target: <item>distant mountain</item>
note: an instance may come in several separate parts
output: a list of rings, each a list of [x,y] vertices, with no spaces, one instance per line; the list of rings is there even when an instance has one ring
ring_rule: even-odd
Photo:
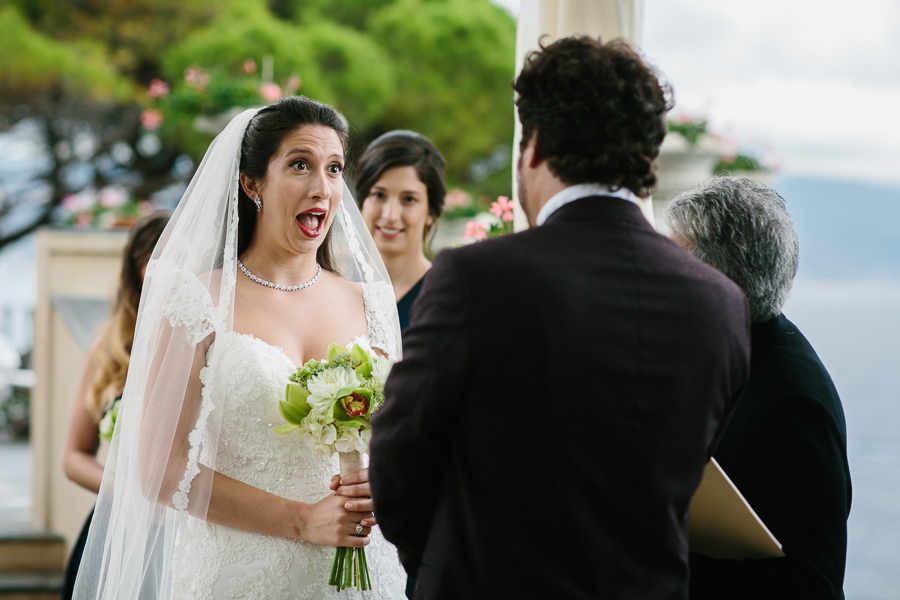
[[[800,239],[800,264],[798,277],[860,278],[887,278],[900,280],[900,187],[859,182],[799,177],[785,177],[775,183],[774,187],[784,198]]]

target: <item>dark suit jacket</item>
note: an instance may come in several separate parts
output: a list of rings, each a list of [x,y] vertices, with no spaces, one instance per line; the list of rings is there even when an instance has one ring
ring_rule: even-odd
[[[760,517],[783,546],[786,558],[741,561],[712,559],[691,555],[691,597],[695,599],[841,599],[847,544],[847,523],[851,500],[851,484],[847,458],[845,420],[839,396],[826,369],[804,335],[781,314],[772,320],[752,325],[751,375],[745,394],[738,405],[715,454],[717,460]]]
[[[440,253],[427,276],[404,338],[404,359],[395,365],[387,384],[385,405],[374,417],[370,469],[375,511],[384,535],[397,546],[404,566],[418,581],[415,598],[610,598],[685,598],[688,578],[687,510],[724,419],[745,383],[749,366],[748,313],[743,295],[733,283],[654,231],[635,204],[615,198],[584,198],[557,210],[543,227]]]

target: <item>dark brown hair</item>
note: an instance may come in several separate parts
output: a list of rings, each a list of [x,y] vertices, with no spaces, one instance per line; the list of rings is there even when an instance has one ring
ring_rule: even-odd
[[[640,197],[647,197],[658,182],[655,161],[666,132],[666,113],[671,109],[671,91],[668,85],[661,84],[654,72],[623,39],[602,43],[600,39],[586,36],[575,36],[561,39],[528,55],[524,67],[514,83],[519,118],[522,124],[522,149],[535,135],[537,155],[547,160],[552,173],[568,184],[593,182],[630,190]]]
[[[414,168],[420,181],[426,185],[429,212],[436,221],[443,212],[446,189],[444,177],[445,169],[445,160],[441,153],[428,138],[416,132],[407,130],[394,130],[379,136],[368,146],[358,161],[355,180],[356,203],[361,208],[371,189],[386,170],[397,167],[410,166]]]
[[[116,398],[122,393],[129,364],[143,280],[141,270],[145,266],[171,215],[170,211],[157,211],[142,218],[133,225],[123,250],[120,273],[115,301],[111,315],[105,324],[96,344],[98,354],[94,377],[85,400],[88,410],[98,421]]]

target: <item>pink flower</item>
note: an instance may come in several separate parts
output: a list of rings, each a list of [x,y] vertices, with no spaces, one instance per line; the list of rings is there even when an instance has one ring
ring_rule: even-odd
[[[252,74],[257,71],[257,66],[254,60],[250,58],[248,58],[243,61],[243,69],[246,74]]]
[[[272,103],[280,99],[283,95],[281,88],[276,84],[269,82],[261,84],[259,92],[262,98],[268,102]]]
[[[489,212],[490,212],[505,222],[512,222],[514,219],[514,215],[513,210],[514,206],[508,197],[500,196],[496,201],[492,203]]]
[[[68,212],[74,213],[79,211],[82,207],[82,203],[80,197],[74,194],[66,194],[63,198],[61,203],[64,209]]]
[[[158,78],[153,78],[148,87],[148,96],[153,99],[157,99],[166,96],[169,92],[169,87],[167,83]]]
[[[209,74],[195,65],[191,65],[185,72],[184,77],[185,81],[189,86],[201,91],[205,89],[209,82]]]
[[[467,221],[464,236],[467,239],[482,240],[486,238],[487,234],[482,224],[474,221]]]
[[[144,200],[138,203],[138,210],[139,214],[143,215],[147,215],[154,211],[154,205],[151,201]]]
[[[76,215],[74,219],[74,225],[77,227],[86,227],[90,225],[93,221],[93,217],[92,213],[88,212],[81,212]]]
[[[140,119],[142,125],[148,132],[158,128],[163,123],[164,117],[161,111],[154,109],[146,109],[141,112]]]
[[[445,198],[445,208],[450,209],[460,207],[465,207],[470,205],[471,201],[470,195],[460,188],[454,188],[448,192]]]
[[[105,187],[99,193],[98,198],[100,206],[106,209],[116,209],[121,207],[126,203],[128,198],[126,193],[123,189],[119,188]]]
[[[285,88],[285,92],[292,94],[296,92],[300,87],[302,83],[300,76],[296,75],[291,75],[287,81]]]

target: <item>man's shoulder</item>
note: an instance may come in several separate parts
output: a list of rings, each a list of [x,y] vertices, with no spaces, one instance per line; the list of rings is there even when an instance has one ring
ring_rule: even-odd
[[[796,326],[782,314],[775,318],[776,334],[772,351],[776,364],[774,366],[787,391],[797,394],[808,394],[829,405],[839,401],[839,396],[828,370],[809,341]]]
[[[523,231],[504,235],[498,237],[466,244],[441,250],[435,258],[435,263],[446,262],[454,264],[479,265],[484,265],[486,261],[505,255],[520,256],[523,252],[540,251],[538,239],[542,236],[536,235],[540,228],[532,228]]]

